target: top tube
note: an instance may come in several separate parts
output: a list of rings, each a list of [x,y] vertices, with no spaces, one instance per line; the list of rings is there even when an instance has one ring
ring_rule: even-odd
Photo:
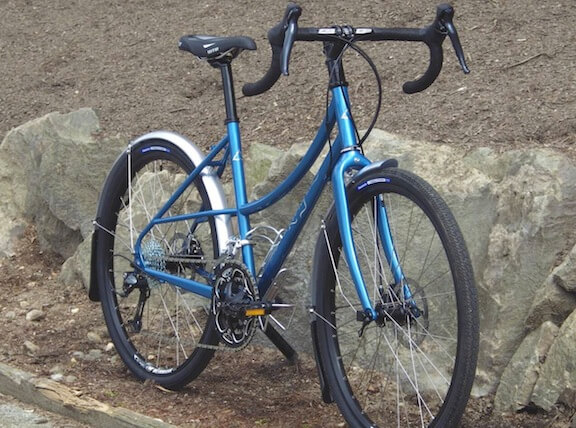
[[[312,143],[306,153],[293,172],[271,192],[257,200],[240,207],[240,213],[244,215],[250,215],[262,210],[270,206],[290,192],[294,187],[304,176],[310,169],[322,151],[334,126],[335,122],[334,108],[332,106],[328,109],[328,113],[318,128],[318,132]]]

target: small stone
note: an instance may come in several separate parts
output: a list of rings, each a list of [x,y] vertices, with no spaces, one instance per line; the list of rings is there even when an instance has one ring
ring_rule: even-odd
[[[94,361],[98,360],[102,358],[102,351],[98,349],[91,349],[88,353],[84,358],[87,361]]]
[[[81,351],[74,351],[72,355],[71,362],[75,363],[76,362],[85,358],[85,353]]]
[[[72,308],[71,311],[72,314],[77,314],[80,310],[81,309],[74,307],[76,308]]]
[[[29,302],[25,301],[20,301],[19,303],[20,307],[24,309],[28,307],[29,307]]]
[[[4,315],[6,319],[15,319],[16,317],[16,312],[14,311],[10,311],[6,312],[5,315]]]
[[[39,321],[45,318],[46,314],[42,311],[37,309],[33,309],[26,314],[26,320],[31,321]]]
[[[57,365],[53,367],[48,371],[52,374],[56,374],[60,373],[61,375],[64,371],[64,369],[61,365]]]
[[[64,375],[61,373],[55,373],[50,376],[51,379],[57,382],[61,382],[64,378]]]
[[[39,346],[30,341],[25,341],[23,345],[28,354],[34,355],[35,354],[40,350]]]
[[[77,381],[77,377],[72,375],[69,375],[65,377],[64,381],[67,383],[73,383]]]
[[[94,332],[88,332],[87,337],[90,342],[95,343],[99,343],[103,340],[102,339],[99,334],[98,334]]]
[[[109,342],[105,347],[105,352],[110,352],[114,350],[115,348],[113,343],[111,342]]]

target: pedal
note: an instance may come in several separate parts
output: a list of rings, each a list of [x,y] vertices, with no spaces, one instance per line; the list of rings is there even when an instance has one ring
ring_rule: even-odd
[[[295,306],[292,304],[276,303],[268,302],[255,302],[247,307],[245,311],[245,316],[252,317],[268,315],[277,310],[282,309],[287,309]]]

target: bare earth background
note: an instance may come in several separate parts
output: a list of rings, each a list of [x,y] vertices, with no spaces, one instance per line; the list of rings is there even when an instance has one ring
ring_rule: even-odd
[[[178,131],[206,148],[221,136],[224,117],[218,72],[177,49],[178,37],[188,33],[253,36],[260,48],[255,52],[244,52],[234,63],[236,87],[260,77],[269,64],[269,50],[264,34],[280,19],[286,3],[277,1],[87,0],[0,0],[0,135],[25,122],[54,111],[66,112],[90,106],[100,114],[103,135],[121,134],[128,139],[158,128]],[[384,86],[384,104],[377,126],[413,138],[468,147],[489,146],[502,150],[514,147],[554,147],[572,158],[576,158],[576,49],[576,10],[571,1],[501,0],[454,1],[456,22],[472,73],[464,77],[447,42],[444,69],[437,82],[424,93],[408,96],[401,93],[401,84],[425,70],[428,54],[425,47],[406,43],[363,44],[379,68]],[[3,332],[0,361],[46,376],[63,371],[74,390],[112,404],[123,406],[183,426],[338,426],[342,422],[336,407],[322,404],[312,362],[304,360],[299,367],[288,366],[277,351],[250,348],[242,353],[219,355],[200,378],[178,394],[136,382],[109,350],[91,360],[79,357],[93,349],[104,350],[107,340],[99,306],[88,302],[85,291],[56,282],[62,260],[40,250],[30,229],[14,257],[0,261],[0,316]],[[294,142],[309,142],[323,114],[326,96],[326,75],[319,45],[300,43],[294,48],[291,74],[265,95],[237,100],[245,139],[287,147]],[[345,1],[306,1],[300,2],[304,9],[300,26],[325,26],[335,24],[418,27],[429,24],[435,15],[436,0]],[[471,401],[463,426],[522,427],[567,426],[574,412],[560,407],[554,414],[524,413],[504,416],[494,415],[489,398]],[[359,127],[368,126],[375,103],[375,82],[367,65],[351,52],[347,72]],[[24,318],[33,307],[44,310],[46,317],[35,323]],[[40,347],[36,352],[21,347],[26,339]]]

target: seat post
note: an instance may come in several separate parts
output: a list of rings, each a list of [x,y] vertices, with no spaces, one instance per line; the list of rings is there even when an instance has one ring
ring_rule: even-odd
[[[222,79],[226,113],[226,123],[239,121],[237,114],[236,104],[233,80],[231,65],[231,61],[223,61],[213,64],[220,68],[221,72]]]

